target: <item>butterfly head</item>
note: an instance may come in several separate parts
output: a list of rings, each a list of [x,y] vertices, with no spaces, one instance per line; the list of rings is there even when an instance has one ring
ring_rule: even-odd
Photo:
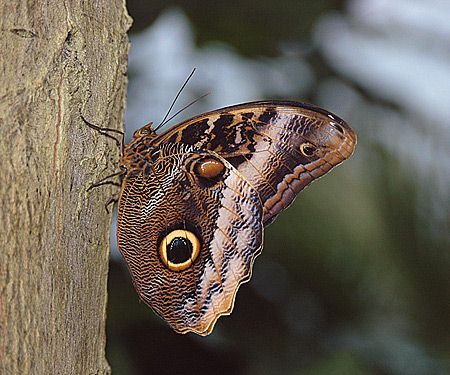
[[[145,125],[141,128],[135,131],[133,135],[133,140],[137,139],[146,138],[154,138],[156,135],[156,133],[154,129],[153,128],[153,122],[149,122],[149,123]]]

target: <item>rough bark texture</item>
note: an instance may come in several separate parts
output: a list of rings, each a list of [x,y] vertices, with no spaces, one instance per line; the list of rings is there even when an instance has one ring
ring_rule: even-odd
[[[105,341],[106,295],[110,218],[104,206],[115,190],[109,185],[86,191],[93,182],[116,171],[120,151],[115,142],[87,126],[82,117],[101,127],[122,129],[125,96],[128,41],[126,33],[131,23],[123,0],[70,1],[48,0],[10,0],[0,2],[0,156],[1,164],[0,201],[0,374],[101,374],[110,372],[105,356]]]

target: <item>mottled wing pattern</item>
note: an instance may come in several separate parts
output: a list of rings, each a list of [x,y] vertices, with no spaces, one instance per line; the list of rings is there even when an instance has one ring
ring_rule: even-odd
[[[267,225],[275,219],[276,215],[293,201],[297,193],[314,180],[328,172],[332,168],[348,158],[352,153],[356,144],[356,136],[352,129],[340,118],[318,107],[306,103],[269,101],[249,103],[225,108],[201,115],[181,123],[157,137],[154,144],[179,143],[193,145],[198,148],[214,151],[230,162],[239,172],[257,191],[263,204],[264,224]]]
[[[142,152],[126,165],[128,171],[121,190],[118,217],[118,240],[119,248],[128,265],[137,291],[141,299],[148,304],[178,332],[183,333],[191,331],[201,335],[209,334],[218,318],[222,315],[231,313],[235,295],[240,284],[249,279],[254,258],[261,252],[263,230],[262,221],[263,213],[259,194],[232,165],[212,151],[204,150],[183,143],[165,143],[153,148],[139,148]],[[173,272],[163,265],[158,254],[158,244],[163,233],[175,228],[192,230],[201,240],[200,254],[191,267],[181,272]],[[220,182],[210,187],[200,186],[188,169],[191,162],[206,155],[213,155],[224,163],[225,171]]]

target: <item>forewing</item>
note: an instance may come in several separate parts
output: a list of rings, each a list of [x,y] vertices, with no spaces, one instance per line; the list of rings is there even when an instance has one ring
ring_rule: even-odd
[[[180,143],[193,145],[198,148],[214,151],[230,162],[257,191],[263,204],[264,224],[269,224],[279,212],[288,206],[294,199],[297,193],[314,180],[323,175],[350,156],[356,144],[356,136],[352,129],[340,118],[318,107],[306,103],[269,101],[250,103],[224,108],[195,117],[176,126],[159,136],[155,143]]]

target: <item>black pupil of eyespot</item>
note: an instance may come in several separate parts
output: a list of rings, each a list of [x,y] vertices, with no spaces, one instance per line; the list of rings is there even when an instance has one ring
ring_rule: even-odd
[[[316,149],[314,147],[310,146],[304,146],[303,149],[304,153],[309,156],[313,154],[314,153]]]
[[[176,237],[167,245],[167,257],[169,261],[175,264],[183,263],[189,260],[192,254],[192,245],[190,241],[186,238],[180,237]]]

